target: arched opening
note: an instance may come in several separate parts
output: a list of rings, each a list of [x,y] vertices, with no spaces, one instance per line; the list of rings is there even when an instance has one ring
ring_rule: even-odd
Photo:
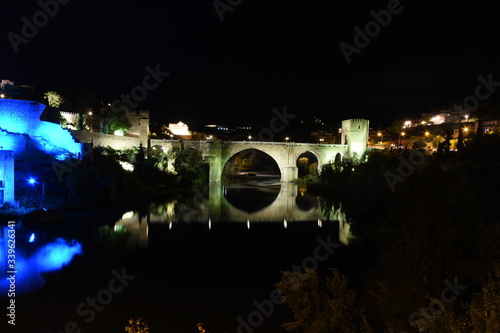
[[[236,182],[252,180],[268,180],[276,178],[280,180],[281,173],[277,162],[268,154],[256,149],[245,149],[235,154],[228,160],[224,166],[222,173],[223,180],[227,182],[228,181]]]
[[[231,205],[240,210],[250,213],[259,211],[272,204],[276,199],[280,191],[281,184],[280,183],[281,173],[277,162],[269,155],[257,149],[245,149],[235,154],[228,160],[224,166],[222,174],[222,179],[224,186],[224,190],[223,194],[226,199]]]
[[[298,169],[298,179],[313,179],[318,177],[318,159],[314,153],[308,151],[299,155],[296,162],[296,165]]]

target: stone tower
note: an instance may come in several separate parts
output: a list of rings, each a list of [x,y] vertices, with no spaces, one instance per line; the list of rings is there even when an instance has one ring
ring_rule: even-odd
[[[363,119],[349,119],[342,121],[342,129],[341,144],[346,144],[348,147],[348,154],[351,156],[355,155],[359,157],[365,153],[367,146],[368,142],[369,126],[369,120]]]
[[[0,150],[0,207],[5,203],[12,203],[15,201],[14,192],[14,152],[7,150]]]
[[[144,148],[148,148],[149,130],[149,118],[142,118],[141,120],[140,118],[139,140],[142,144]]]

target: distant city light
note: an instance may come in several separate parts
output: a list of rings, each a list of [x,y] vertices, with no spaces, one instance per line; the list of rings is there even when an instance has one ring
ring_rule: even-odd
[[[444,117],[442,115],[438,115],[433,117],[432,116],[431,121],[436,125],[444,123]]]

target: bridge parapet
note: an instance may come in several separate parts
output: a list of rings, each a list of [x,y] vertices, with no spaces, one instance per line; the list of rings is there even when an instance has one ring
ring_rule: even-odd
[[[161,146],[166,152],[174,147],[193,148],[200,150],[209,163],[210,176],[209,176],[210,182],[220,182],[222,177],[222,172],[226,163],[236,154],[247,149],[255,149],[264,152],[273,158],[276,162],[280,170],[282,182],[290,182],[298,178],[298,174],[297,161],[301,154],[306,152],[310,152],[314,154],[318,160],[318,170],[320,170],[323,164],[333,161],[339,153],[343,158],[348,152],[349,147],[345,144],[302,143],[298,142],[275,142],[253,141],[220,141],[204,140],[200,141],[152,139],[150,142],[151,146]]]

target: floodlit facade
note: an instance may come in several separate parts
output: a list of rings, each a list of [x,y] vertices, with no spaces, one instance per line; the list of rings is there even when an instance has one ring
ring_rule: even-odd
[[[359,157],[365,153],[368,142],[369,126],[369,121],[365,119],[349,119],[342,121],[341,140],[341,145],[349,145],[348,154],[352,155],[355,154]]]
[[[0,207],[6,203],[14,203],[14,158],[13,151],[0,150]]]
[[[169,129],[173,135],[182,136],[190,136],[191,134],[190,135],[189,129],[187,125],[180,121],[176,124],[170,123],[169,125]]]

